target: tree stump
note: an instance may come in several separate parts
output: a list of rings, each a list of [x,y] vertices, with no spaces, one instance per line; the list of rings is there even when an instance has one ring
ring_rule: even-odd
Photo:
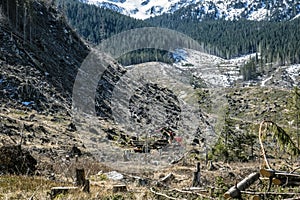
[[[85,184],[85,174],[84,169],[76,169],[76,186],[84,186]]]
[[[82,188],[84,192],[88,192],[89,194],[90,190],[90,183],[88,179],[85,179],[85,174],[84,169],[76,169],[76,186],[82,187]]]
[[[200,167],[200,163],[198,162],[196,167],[196,171],[194,173],[192,185],[192,187],[196,187],[201,186],[201,178]]]

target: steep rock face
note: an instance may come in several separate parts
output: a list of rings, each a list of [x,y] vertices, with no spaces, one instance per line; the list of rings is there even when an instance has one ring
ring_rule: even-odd
[[[75,33],[66,23],[62,15],[50,6],[48,6],[38,1],[13,0],[9,1],[2,0],[0,3],[2,10],[6,18],[6,22],[1,23],[0,33],[1,41],[5,41],[1,46],[0,60],[4,61],[8,64],[14,65],[18,64],[23,65],[29,65],[49,75],[52,77],[50,81],[63,93],[70,93],[78,69],[89,51],[86,46]]]
[[[72,124],[69,110],[71,103],[71,94],[73,85],[78,69],[85,58],[89,51],[87,47],[75,33],[66,23],[62,15],[50,6],[41,1],[3,0],[0,3],[0,11],[1,15],[0,24],[0,117],[0,146],[22,145],[22,150],[28,150],[36,160],[28,156],[23,152],[16,149],[11,151],[6,148],[0,149],[17,158],[13,161],[1,159],[1,171],[7,173],[17,173],[13,167],[16,162],[22,164],[22,159],[29,159],[28,167],[25,164],[22,173],[26,174],[29,166],[33,173],[37,160],[39,166],[36,167],[41,170],[41,164],[46,162],[51,163],[53,159],[60,156],[64,156],[70,151],[70,147],[76,144],[80,147],[81,143],[77,138],[76,131]],[[8,156],[3,154],[4,158],[9,158]]]

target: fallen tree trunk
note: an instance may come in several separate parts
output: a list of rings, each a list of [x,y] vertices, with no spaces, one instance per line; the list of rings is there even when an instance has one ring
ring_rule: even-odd
[[[236,185],[232,187],[224,194],[224,198],[226,199],[231,198],[241,198],[241,191],[242,191],[246,189],[252,185],[255,181],[259,179],[260,175],[258,172],[256,172],[251,174],[245,178],[240,182]]]
[[[292,173],[283,171],[278,171],[270,169],[261,169],[260,172],[263,177],[267,177],[271,180],[273,184],[278,185],[295,186],[299,186],[300,184],[300,174],[296,173]]]
[[[300,185],[300,174],[294,173],[292,172],[278,171],[271,169],[261,169],[260,172],[263,177],[265,177],[269,178],[269,186],[268,191],[269,193],[272,183],[276,185],[296,186]]]
[[[292,173],[283,171],[278,171],[271,169],[261,169],[260,172],[263,177],[269,177],[267,178],[274,177],[292,177],[299,178],[300,180],[300,174],[296,173]]]

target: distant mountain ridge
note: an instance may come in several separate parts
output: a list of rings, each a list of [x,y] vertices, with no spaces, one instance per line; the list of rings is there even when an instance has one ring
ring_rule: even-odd
[[[145,19],[169,13],[179,12],[182,18],[191,18],[199,20],[208,19],[219,19],[232,20],[245,19],[258,21],[263,20],[269,20],[276,21],[289,20],[299,16],[300,10],[300,1],[278,0],[238,0],[230,1],[208,0],[161,0],[157,1],[153,0],[78,0],[84,3],[93,4],[103,8],[107,8],[138,19]]]

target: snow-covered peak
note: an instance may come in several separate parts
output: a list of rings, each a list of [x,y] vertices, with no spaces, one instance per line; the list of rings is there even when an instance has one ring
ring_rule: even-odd
[[[271,1],[257,0],[226,0],[222,1],[218,0],[79,0],[82,2],[95,5],[113,10],[126,15],[139,19],[146,19],[152,17],[161,15],[165,13],[172,13],[180,9],[187,8],[181,13],[183,18],[188,17],[198,18],[200,20],[204,18],[224,19],[229,20],[239,19],[243,18],[251,20],[262,20],[266,19],[287,20],[291,19],[300,13],[300,0],[291,1],[289,0],[275,0]]]
[[[200,0],[84,0],[85,3],[92,4],[96,5],[100,7],[108,8],[126,15],[139,19],[145,19],[151,17],[152,17],[166,13],[173,12],[183,7],[200,2],[202,1]]]

